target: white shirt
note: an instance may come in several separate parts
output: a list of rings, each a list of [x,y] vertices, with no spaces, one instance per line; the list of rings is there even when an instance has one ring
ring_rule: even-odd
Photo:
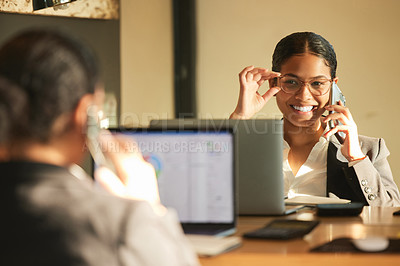
[[[326,197],[327,168],[327,151],[329,144],[328,140],[321,136],[318,142],[314,145],[305,163],[300,168],[295,177],[293,173],[288,160],[288,155],[290,147],[284,139],[283,162],[284,188],[285,196],[289,196],[290,198],[298,194],[303,194]]]

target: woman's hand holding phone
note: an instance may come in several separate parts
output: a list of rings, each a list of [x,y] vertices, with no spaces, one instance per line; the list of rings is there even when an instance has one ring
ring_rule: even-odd
[[[239,74],[240,90],[239,98],[237,106],[235,110],[230,117],[232,119],[247,119],[251,118],[254,114],[261,110],[263,106],[267,103],[269,99],[273,97],[281,88],[275,86],[270,88],[269,90],[262,95],[260,95],[258,91],[260,87],[264,82],[272,79],[276,77],[280,76],[280,73],[269,71],[264,68],[256,68],[253,66],[248,66],[242,70]]]
[[[116,173],[105,167],[99,167],[95,172],[95,179],[104,189],[117,196],[129,199],[138,200],[148,201],[158,215],[163,215],[167,209],[161,205],[155,171],[152,165],[144,160],[140,152],[136,143],[131,138],[119,135],[114,135],[107,131],[102,131],[99,135],[99,141],[104,153],[112,162],[115,167]]]
[[[340,121],[342,124],[337,124],[327,132],[324,134],[327,139],[333,135],[339,132],[345,132],[345,137],[341,146],[341,151],[344,157],[350,162],[359,160],[365,158],[365,156],[362,151],[359,143],[357,126],[348,108],[340,101],[337,105],[329,105],[324,108],[331,113],[325,117],[324,122],[329,124],[329,121]]]

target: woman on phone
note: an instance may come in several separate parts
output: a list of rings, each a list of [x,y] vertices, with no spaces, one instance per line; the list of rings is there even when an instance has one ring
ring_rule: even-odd
[[[256,113],[275,95],[278,106],[283,115],[284,146],[283,170],[285,182],[285,194],[289,197],[300,194],[319,196],[334,196],[374,206],[400,206],[400,197],[398,189],[394,181],[387,158],[389,152],[383,139],[358,135],[357,126],[348,108],[341,102],[331,105],[329,102],[333,83],[337,83],[338,79],[336,72],[337,64],[335,51],[330,43],[320,35],[310,32],[298,32],[285,37],[277,45],[273,54],[272,71],[262,68],[251,66],[245,68],[239,73],[240,91],[238,103],[230,119],[249,119]],[[265,81],[269,81],[270,89],[262,95],[258,94],[258,89]],[[328,125],[328,121],[340,121],[331,129]],[[339,132],[344,135],[343,141],[334,135]],[[327,116],[322,116],[326,111],[330,111]]]

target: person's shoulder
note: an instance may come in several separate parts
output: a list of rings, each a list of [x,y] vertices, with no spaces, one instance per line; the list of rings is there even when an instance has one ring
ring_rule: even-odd
[[[379,143],[382,139],[383,138],[371,137],[372,136],[359,135],[359,140],[361,145],[365,145],[363,144],[370,145],[374,145],[379,144]]]
[[[364,153],[370,155],[368,156],[373,158],[376,156],[380,155],[385,157],[389,155],[390,153],[383,138],[373,137],[361,135],[359,135],[359,137],[360,145]]]
[[[378,141],[383,138],[378,137],[374,137],[363,135],[359,135],[359,139],[361,140],[372,141]]]
[[[379,137],[374,137],[362,135],[359,135],[359,139],[361,146],[365,146],[366,145],[370,147],[376,146],[380,146],[384,143],[384,139]]]

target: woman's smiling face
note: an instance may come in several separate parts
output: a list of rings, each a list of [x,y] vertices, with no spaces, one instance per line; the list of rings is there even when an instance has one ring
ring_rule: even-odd
[[[311,93],[307,86],[302,86],[295,94],[288,94],[281,90],[276,95],[277,104],[285,120],[295,126],[300,127],[308,127],[318,123],[321,116],[325,111],[324,107],[328,104],[330,92],[320,96],[316,96]],[[324,77],[331,80],[330,67],[326,64],[324,59],[312,54],[306,53],[305,54],[297,55],[291,57],[282,65],[280,73],[283,75],[288,75],[296,77],[303,81],[307,82],[318,77]]]

